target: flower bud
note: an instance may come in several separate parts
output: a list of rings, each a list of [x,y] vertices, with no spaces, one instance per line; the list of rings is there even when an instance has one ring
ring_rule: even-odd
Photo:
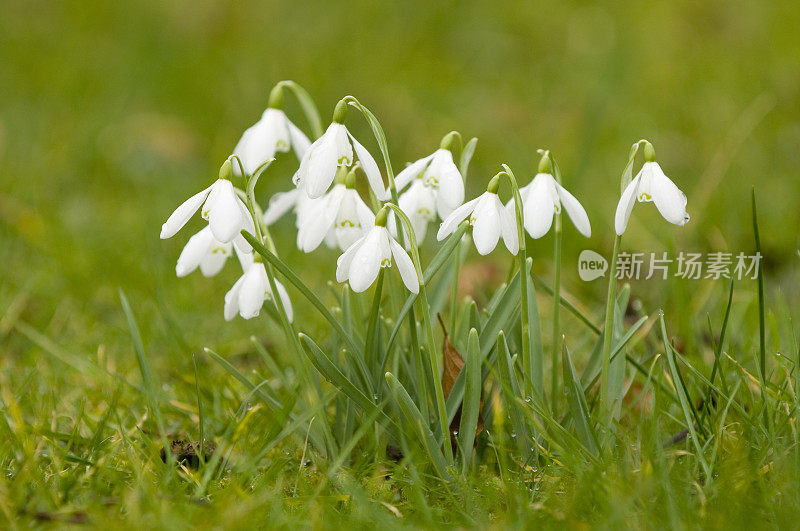
[[[344,183],[347,189],[355,189],[356,185],[356,172],[360,167],[359,163],[355,163],[347,174],[344,180]]]
[[[342,98],[337,104],[334,110],[332,121],[335,123],[342,124],[347,116],[348,109],[348,105],[346,101]]]
[[[655,162],[656,158],[655,157],[655,153],[654,148],[650,142],[645,141],[644,148],[644,156],[645,162]]]
[[[487,192],[497,194],[500,184],[500,179],[504,172],[500,172],[491,179],[487,187]]]
[[[231,180],[233,176],[232,157],[229,157],[222,165],[219,171],[219,178],[225,180]]]
[[[552,174],[552,162],[550,156],[550,151],[544,151],[538,165],[538,173],[547,174]]]
[[[375,217],[375,226],[386,227],[389,207],[385,206],[378,211]]]

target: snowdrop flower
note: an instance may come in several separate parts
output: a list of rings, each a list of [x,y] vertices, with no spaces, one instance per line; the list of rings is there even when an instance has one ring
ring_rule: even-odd
[[[434,200],[436,209],[441,219],[445,219],[454,210],[464,202],[464,180],[453,160],[452,153],[450,149],[456,137],[454,133],[449,133],[442,141],[439,149],[432,154],[414,162],[398,173],[395,179],[396,189],[401,190],[411,183],[413,188],[417,183],[416,179],[421,180],[421,185],[427,188],[428,194],[432,197],[425,197],[425,201]],[[422,190],[416,190],[413,195],[417,198]],[[409,216],[412,214],[400,205]]]
[[[209,187],[199,192],[188,199],[176,209],[162,226],[160,238],[165,239],[172,237],[184,226],[197,210],[201,208],[201,214],[204,219],[208,220],[211,233],[216,240],[223,243],[233,242],[242,252],[250,252],[252,248],[240,234],[243,229],[254,234],[255,229],[253,220],[245,205],[237,195],[230,180],[232,173],[231,159],[227,159],[220,170],[220,178]]]
[[[268,207],[263,214],[263,220],[266,226],[270,226],[291,210],[294,210],[297,215],[297,220],[296,225],[299,229],[299,221],[301,216],[309,202],[309,198],[303,189],[296,188],[286,192],[279,192],[273,195],[269,202]]]
[[[319,198],[327,191],[334,179],[338,166],[350,167],[354,161],[354,151],[363,168],[371,188],[379,200],[384,200],[388,199],[378,165],[368,151],[349,132],[343,123],[347,112],[347,105],[346,101],[340,101],[336,107],[332,121],[325,133],[308,148],[301,160],[300,166],[293,179],[296,186],[304,189],[310,198]]]
[[[238,314],[245,319],[249,319],[258,316],[265,300],[273,300],[273,295],[264,264],[259,260],[255,260],[244,269],[244,273],[235,283],[225,296],[224,311],[224,317],[226,321],[230,321]],[[293,319],[293,312],[290,300],[284,286],[276,280],[276,288],[290,323]]]
[[[408,216],[412,224],[416,238],[417,245],[421,244],[427,232],[428,223],[435,220],[437,211],[436,192],[432,188],[425,185],[422,179],[417,178],[405,192],[401,194],[398,201],[400,209]],[[396,223],[394,219],[394,212],[390,212],[388,218],[388,226],[393,236],[396,236]]]
[[[621,236],[625,232],[632,209],[636,201],[643,202],[654,202],[659,212],[668,222],[682,226],[688,222],[690,217],[686,210],[687,200],[685,195],[665,174],[655,159],[655,154],[652,146],[649,142],[644,145],[644,154],[645,162],[637,175],[624,190],[617,206],[615,217],[615,228],[617,235]]]
[[[230,242],[224,243],[215,239],[208,225],[190,238],[179,256],[175,270],[179,278],[186,276],[198,268],[205,277],[211,277],[219,273],[228,258],[232,253],[234,247]],[[253,261],[253,253],[242,253],[236,246],[235,251],[243,268],[246,269]]]
[[[494,250],[501,236],[509,251],[515,256],[519,250],[519,243],[515,216],[512,210],[505,208],[498,196],[499,179],[496,175],[490,182],[486,192],[456,209],[443,221],[437,234],[437,239],[440,241],[455,231],[458,225],[464,220],[468,218],[473,228],[473,238],[476,248],[481,255],[485,255]]]
[[[373,284],[376,279],[381,268],[391,267],[393,260],[407,289],[414,294],[418,294],[420,280],[417,275],[412,260],[400,244],[394,239],[386,228],[387,216],[386,206],[375,217],[375,222],[371,229],[354,243],[341,255],[337,261],[336,277],[338,282],[349,281],[351,289],[355,292],[363,292]]]
[[[545,235],[550,229],[555,215],[561,212],[562,205],[578,231],[587,238],[591,236],[591,226],[585,210],[575,197],[556,181],[552,174],[552,165],[549,155],[546,151],[539,164],[539,171],[532,181],[519,190],[523,207],[524,228],[532,238],[539,238]],[[514,215],[515,202],[513,198],[505,206]]]
[[[290,121],[282,109],[283,101],[283,89],[279,83],[271,92],[268,107],[262,115],[261,119],[245,131],[233,151],[242,163],[245,172],[251,176],[266,160],[273,158],[276,152],[287,152],[291,147],[300,160],[311,143],[304,133]],[[233,170],[237,176],[241,173],[240,168],[236,165]]]
[[[298,247],[306,253],[313,251],[325,240],[333,247],[339,247],[342,251],[346,250],[369,230],[374,225],[375,216],[359,195],[355,188],[355,172],[358,167],[357,163],[345,178],[338,177],[335,185],[327,194],[317,199],[310,199],[308,205],[299,217]]]

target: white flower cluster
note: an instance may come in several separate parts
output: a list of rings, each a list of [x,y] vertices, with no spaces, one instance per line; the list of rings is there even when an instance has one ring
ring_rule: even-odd
[[[199,209],[208,225],[190,238],[177,261],[176,272],[180,278],[199,268],[204,276],[215,276],[235,250],[244,272],[225,296],[224,315],[228,321],[238,314],[247,319],[258,315],[265,300],[275,300],[267,268],[241,233],[245,231],[257,237],[290,210],[296,213],[297,247],[308,254],[323,244],[341,250],[336,269],[337,282],[348,281],[353,292],[363,292],[373,284],[382,268],[395,264],[406,289],[417,294],[422,280],[419,270],[398,240],[404,241],[411,251],[423,242],[430,222],[441,221],[436,238],[441,242],[466,220],[472,228],[472,239],[481,256],[492,252],[501,238],[511,254],[519,253],[519,226],[533,238],[541,238],[549,231],[562,206],[580,233],[590,238],[591,228],[587,214],[579,201],[562,186],[546,151],[531,183],[519,189],[521,220],[514,197],[505,204],[499,200],[497,178],[491,181],[485,193],[465,203],[465,179],[452,157],[457,133],[448,134],[435,152],[408,165],[387,188],[375,159],[344,125],[349,103],[345,98],[336,106],[331,125],[313,142],[284,114],[282,88],[280,84],[270,94],[270,104],[258,122],[246,130],[220,172],[219,179],[181,204],[163,225],[160,238],[169,238],[178,232]],[[623,192],[614,221],[618,235],[625,231],[634,201],[653,201],[666,220],[679,225],[687,223],[686,197],[665,175],[654,159],[652,145],[645,143],[645,165]],[[301,162],[292,180],[296,188],[273,196],[263,216],[257,204],[245,204],[246,194],[232,185],[232,177],[241,176],[249,183],[277,153],[293,150]],[[366,177],[376,210],[369,207],[355,188],[359,171]],[[283,285],[275,281],[278,297],[290,321],[292,316],[291,302]],[[399,208],[408,224],[401,239],[398,235],[394,209]],[[399,194],[397,206],[379,207],[395,193]]]

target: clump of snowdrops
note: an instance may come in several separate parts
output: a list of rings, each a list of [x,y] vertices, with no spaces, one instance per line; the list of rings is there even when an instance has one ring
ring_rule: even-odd
[[[179,278],[199,269],[208,278],[218,273],[234,253],[243,272],[224,297],[223,318],[255,319],[263,310],[281,325],[297,370],[297,407],[285,419],[297,428],[307,426],[307,443],[340,466],[363,438],[401,449],[397,454],[432,469],[447,486],[480,462],[495,462],[503,469],[513,460],[520,474],[542,462],[601,462],[617,445],[624,400],[633,380],[641,382],[641,396],[662,396],[682,414],[701,474],[711,475],[704,424],[686,391],[678,364],[680,354],[669,344],[662,314],[658,316],[667,363],[663,371],[654,370],[658,355],[648,367],[628,355],[632,342],[640,341],[655,321],[645,315],[628,328],[622,320],[630,294],[629,286],[617,289],[615,269],[623,235],[636,202],[652,202],[666,221],[680,227],[688,223],[687,198],[657,163],[653,145],[644,139],[633,144],[623,168],[614,220],[616,234],[603,322],[599,327],[560,296],[561,237],[590,237],[592,225],[581,202],[567,190],[561,169],[551,151],[538,149],[538,170],[533,176],[499,163],[496,175],[470,177],[486,185],[484,192],[467,201],[464,184],[478,139],[464,143],[459,132],[447,132],[439,145],[395,175],[384,131],[373,113],[350,95],[338,101],[326,129],[309,94],[294,82],[284,81],[274,87],[262,117],[244,133],[214,182],[181,204],[162,226],[161,238],[173,237],[198,210],[208,225],[189,238],[176,263]],[[483,309],[470,297],[458,298],[459,271],[472,244],[480,255],[506,252],[516,257],[508,282],[498,286]],[[325,300],[276,249],[269,228],[294,216],[298,249],[329,261],[330,279],[335,279],[336,300]],[[562,309],[573,313],[595,338],[582,373],[578,374],[559,322]],[[553,238],[554,276],[549,284],[534,274],[538,257],[527,254],[526,238]],[[306,316],[293,312],[294,298],[305,298],[330,326],[327,336],[313,338],[303,332]],[[265,208],[256,201],[255,188],[260,178],[283,180],[287,189],[271,198]],[[286,93],[298,98],[311,134],[303,132],[282,110]],[[295,175],[269,175],[271,161],[293,152],[299,161]],[[537,288],[552,297],[551,323],[543,323],[538,310]],[[346,125],[354,119],[365,120],[375,138],[355,138]],[[283,405],[271,396],[269,386],[252,386],[252,392],[278,413]],[[706,389],[720,400],[731,390],[716,387],[713,372]],[[430,246],[432,258],[424,264],[418,249]],[[444,345],[438,337],[437,315],[444,329]],[[576,230],[563,230],[564,213]],[[381,165],[366,146],[377,146]],[[549,334],[551,349],[544,351],[544,335]]]

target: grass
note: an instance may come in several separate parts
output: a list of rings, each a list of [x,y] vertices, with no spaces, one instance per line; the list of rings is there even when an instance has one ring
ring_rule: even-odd
[[[0,6],[0,158],[5,172],[0,199],[0,527],[83,524],[99,527],[213,527],[470,526],[793,527],[800,507],[797,440],[797,337],[798,160],[800,81],[794,70],[800,9],[791,3],[661,3],[625,7],[519,3],[502,9],[475,2],[397,6],[360,2],[194,4],[141,1],[101,7],[77,0],[44,7],[34,18],[20,1]],[[412,343],[408,328],[399,328],[393,351],[362,368],[337,347],[352,333],[355,350],[366,343],[356,316],[369,317],[372,300],[329,285],[337,254],[323,250],[308,256],[296,250],[290,221],[273,230],[280,258],[290,265],[279,277],[295,272],[308,286],[306,295],[290,286],[301,343],[288,342],[279,319],[222,322],[222,296],[238,275],[232,266],[211,281],[195,275],[177,281],[172,269],[183,240],[157,241],[158,227],[179,199],[213,177],[240,133],[263,110],[270,86],[282,78],[296,79],[314,95],[326,122],[338,97],[353,93],[382,120],[394,169],[433,148],[451,128],[479,138],[469,176],[467,197],[474,197],[507,161],[523,185],[531,177],[540,147],[554,150],[566,185],[586,206],[595,231],[587,242],[564,222],[559,326],[566,340],[553,350],[552,235],[526,244],[532,264],[528,313],[540,320],[543,388],[550,391],[553,354],[560,354],[558,411],[521,392],[518,319],[509,257],[498,250],[487,261],[466,250],[456,311],[450,310],[451,265],[430,281],[430,305],[442,307],[452,342],[471,368],[454,388],[468,398],[461,418],[474,421],[476,329],[484,416],[474,447],[461,432],[450,469],[434,404],[417,397],[434,391],[413,357],[397,354]],[[652,208],[636,207],[622,250],[763,252],[766,274],[757,281],[651,280],[620,287],[616,311],[625,348],[611,350],[627,360],[622,403],[609,432],[597,422],[599,365],[592,356],[604,318],[604,283],[581,283],[575,274],[577,254],[586,247],[609,256],[619,173],[629,144],[644,135],[656,145],[660,163],[688,195],[691,223],[681,230],[663,223]],[[396,278],[387,278],[377,334],[390,337],[402,306]],[[278,160],[256,189],[259,201],[287,188],[294,160]],[[196,462],[162,462],[161,450],[173,440],[205,441]],[[421,253],[425,269],[439,248],[429,238]],[[758,208],[758,245],[750,217],[752,188]],[[352,118],[354,135],[369,139],[369,124]],[[460,403],[454,398],[446,406],[451,417]]]

